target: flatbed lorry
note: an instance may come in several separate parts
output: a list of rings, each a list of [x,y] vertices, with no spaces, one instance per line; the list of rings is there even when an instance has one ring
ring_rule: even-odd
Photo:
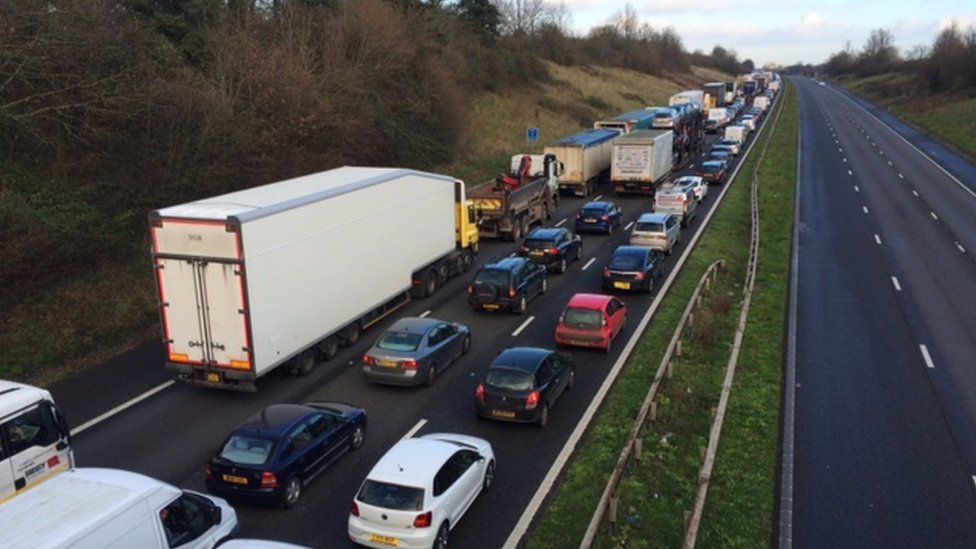
[[[362,331],[415,297],[430,295],[451,276],[467,271],[473,265],[479,242],[473,205],[466,197],[464,183],[448,176],[396,168],[344,167],[150,212],[149,226],[167,368],[176,372],[178,380],[199,386],[255,392],[257,379],[281,367],[299,375],[309,374],[319,360],[334,357],[340,345],[356,344]]]
[[[481,238],[501,238],[511,241],[520,241],[532,225],[549,219],[555,214],[558,203],[558,178],[562,171],[562,165],[553,154],[539,155],[513,155],[509,172],[501,174],[493,180],[481,184],[468,190],[467,195],[473,206],[475,223]]]

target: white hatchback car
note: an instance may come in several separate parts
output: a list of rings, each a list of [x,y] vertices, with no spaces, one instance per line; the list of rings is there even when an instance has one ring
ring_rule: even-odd
[[[400,441],[385,454],[368,474],[352,503],[348,523],[348,534],[352,542],[370,547],[433,548],[440,549],[447,547],[450,533],[480,493],[490,487],[494,478],[495,460],[491,444],[483,439],[459,434],[436,433]]]
[[[683,176],[674,181],[674,185],[680,187],[686,187],[691,188],[694,192],[696,200],[700,203],[704,200],[707,195],[708,189],[707,183],[699,176]]]

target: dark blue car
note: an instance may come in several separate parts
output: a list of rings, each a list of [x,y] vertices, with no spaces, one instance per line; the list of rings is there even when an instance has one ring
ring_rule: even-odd
[[[335,402],[310,402],[303,404],[281,404],[269,406],[237,427],[223,443],[215,456],[206,464],[206,487],[210,493],[230,499],[277,504],[287,508],[296,504],[306,484],[346,452],[361,447],[365,439],[367,418],[364,410],[347,404]]]
[[[611,202],[589,202],[582,207],[576,216],[575,225],[576,232],[591,231],[597,231],[611,234],[614,227],[621,226],[622,210]]]

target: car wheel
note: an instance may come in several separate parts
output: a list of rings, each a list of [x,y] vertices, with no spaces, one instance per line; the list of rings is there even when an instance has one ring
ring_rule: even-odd
[[[578,246],[580,247],[577,247],[576,252],[574,258],[575,261],[579,261],[581,258],[581,252],[582,246]]]
[[[350,450],[356,450],[361,448],[364,443],[365,437],[365,429],[361,423],[354,426],[352,434],[350,438]]]
[[[428,387],[433,385],[436,379],[437,375],[437,370],[436,365],[432,363],[429,367],[425,383]]]
[[[518,314],[524,314],[527,309],[527,303],[526,299],[524,295],[522,295],[518,303],[517,307],[515,311]]]
[[[284,508],[291,508],[296,504],[300,497],[302,492],[302,480],[297,476],[292,476],[286,483],[284,489],[281,502],[281,506]]]
[[[449,526],[447,522],[441,524],[439,529],[433,545],[434,549],[447,549],[448,545],[449,537]]]
[[[488,463],[483,480],[483,491],[487,491],[493,483],[494,479],[494,474],[495,464],[493,460]]]
[[[463,340],[461,354],[464,355],[468,353],[470,349],[471,343],[471,337],[470,335],[466,335]]]
[[[610,223],[608,226],[606,233],[608,235],[612,235],[613,231],[613,223]]]
[[[572,390],[574,386],[575,382],[575,369],[570,369],[569,376],[567,383],[566,390]]]
[[[564,274],[566,271],[567,267],[567,263],[565,258],[562,258],[559,263],[557,268],[557,272],[560,274]]]
[[[540,289],[540,294],[545,294],[547,291],[548,287],[547,278],[543,278]]]
[[[540,428],[544,428],[547,424],[549,419],[549,408],[548,404],[545,404],[541,412],[539,417],[536,422],[536,426]]]
[[[608,341],[607,345],[603,348],[603,352],[606,354],[610,354],[612,349],[613,338],[611,333],[611,336]]]

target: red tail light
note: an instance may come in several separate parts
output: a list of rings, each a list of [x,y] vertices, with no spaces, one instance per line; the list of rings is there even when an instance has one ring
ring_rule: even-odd
[[[261,488],[278,488],[278,481],[274,473],[270,472],[263,472],[261,479]]]
[[[530,410],[536,408],[540,402],[541,396],[538,391],[534,391],[530,393],[526,400],[525,409]]]
[[[611,277],[611,273],[609,269],[608,268],[604,268],[603,275],[606,279],[607,278]]]
[[[639,281],[643,280],[645,277],[645,273],[641,272],[639,272],[635,277],[636,280]]]
[[[432,522],[432,511],[427,512],[419,515],[415,518],[413,526],[416,528],[426,528],[431,526]]]
[[[208,464],[205,464],[205,473],[207,478],[209,479],[213,479],[213,474],[212,469],[210,463],[206,463]]]
[[[559,250],[556,248],[551,248],[547,250],[550,255],[557,255],[559,254]]]
[[[360,513],[358,505],[355,501],[353,501],[350,508],[350,513],[352,516],[359,517]]]
[[[485,392],[483,383],[480,383],[476,389],[476,397],[478,401],[483,402],[484,402],[484,394]]]
[[[413,360],[407,360],[405,361],[401,361],[400,364],[404,369],[413,370],[417,370],[418,366],[417,362]]]
[[[372,357],[368,355],[363,355],[363,360],[364,364],[372,366],[375,365],[375,359]]]
[[[600,218],[604,221],[608,221],[609,220],[609,216],[608,215],[604,215]]]
[[[471,295],[473,295],[475,293],[475,289],[474,285],[469,285],[467,289],[467,292]]]
[[[528,253],[529,251],[528,247],[524,246],[521,246],[519,250],[521,254],[522,253]]]
[[[510,288],[509,295],[510,298],[515,298],[516,296],[516,291],[514,288]]]

